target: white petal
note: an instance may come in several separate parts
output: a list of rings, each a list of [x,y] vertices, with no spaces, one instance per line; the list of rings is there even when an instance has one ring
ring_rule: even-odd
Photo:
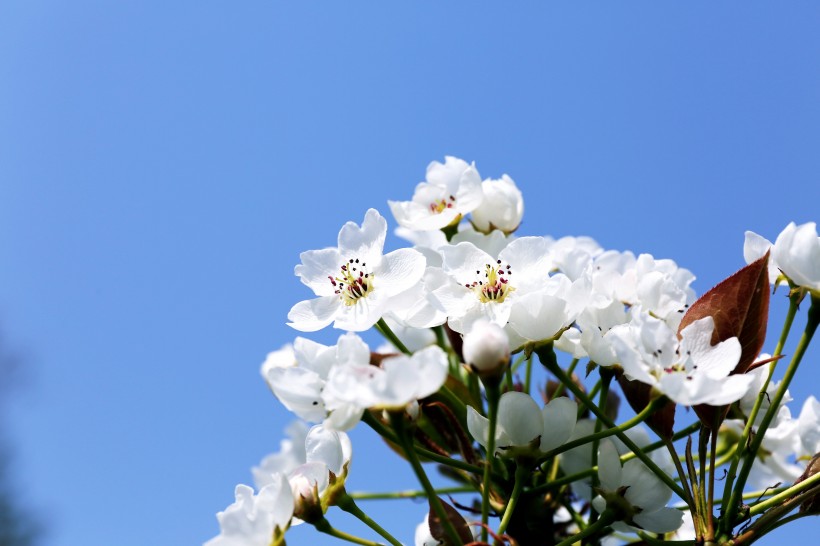
[[[327,466],[330,471],[337,475],[341,473],[342,465],[345,463],[340,436],[344,434],[339,432],[327,429],[321,425],[317,425],[312,427],[305,440],[306,458],[306,462],[320,462]]]
[[[772,243],[763,237],[751,231],[746,231],[745,236],[743,252],[746,263],[750,264],[763,256],[768,251],[772,248]],[[777,267],[775,260],[770,256],[768,264],[768,273],[770,283],[774,284],[780,273]]]
[[[421,253],[412,249],[399,249],[384,256],[380,266],[375,272],[374,290],[383,292],[388,296],[393,296],[411,288],[421,279],[425,271],[426,261]]]
[[[288,314],[288,325],[297,330],[307,332],[317,331],[325,327],[331,323],[342,305],[340,299],[336,296],[325,296],[315,299],[302,301],[293,306]]]
[[[486,448],[489,435],[489,420],[481,415],[471,406],[467,406],[467,424],[468,430],[473,438],[482,446]]]
[[[540,409],[532,397],[525,393],[512,391],[503,394],[499,402],[497,427],[506,434],[513,446],[526,446],[543,434],[543,423]]]
[[[301,264],[294,267],[294,271],[303,283],[308,286],[319,296],[329,296],[334,294],[335,288],[328,277],[335,277],[339,275],[343,259],[336,248],[326,248],[326,249],[306,251],[300,254]]]
[[[377,210],[371,208],[366,213],[361,228],[353,222],[347,222],[341,229],[338,236],[338,247],[342,260],[354,258],[358,258],[365,263],[369,263],[369,267],[375,267],[381,258],[387,227],[386,221]]]
[[[577,414],[578,408],[577,404],[567,397],[560,397],[553,400],[542,409],[542,419],[544,431],[541,438],[540,451],[546,452],[556,448],[564,444],[568,441],[572,434],[576,424]]]
[[[269,485],[265,486],[259,493],[258,498],[258,508],[265,513],[271,514],[274,528],[278,526],[282,529],[286,528],[293,515],[294,507],[294,501],[291,489],[286,478],[283,474],[276,474]]]
[[[622,467],[616,447],[610,440],[601,440],[599,445],[598,462],[598,473],[601,484],[604,489],[608,491],[616,491],[622,484]]]
[[[658,510],[646,513],[640,513],[633,517],[634,521],[644,529],[651,532],[658,533],[667,533],[677,530],[683,522],[683,512],[673,508],[664,507]]]
[[[667,504],[671,498],[673,492],[638,459],[631,459],[624,464],[621,479],[622,485],[629,486],[624,497],[634,506],[647,510],[651,510]]]

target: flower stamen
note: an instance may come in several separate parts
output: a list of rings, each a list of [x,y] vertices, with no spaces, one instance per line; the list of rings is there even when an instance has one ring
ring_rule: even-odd
[[[357,258],[350,258],[347,263],[340,266],[340,275],[335,278],[329,274],[328,278],[330,282],[336,289],[335,294],[339,295],[341,301],[347,306],[355,305],[361,299],[365,297],[372,292],[374,275],[366,270],[366,263],[362,262]]]

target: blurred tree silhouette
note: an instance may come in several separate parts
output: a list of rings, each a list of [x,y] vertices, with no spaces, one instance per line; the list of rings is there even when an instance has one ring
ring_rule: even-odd
[[[11,464],[11,451],[9,446],[5,421],[1,418],[12,389],[19,384],[18,380],[21,372],[20,360],[13,354],[9,350],[5,339],[0,334],[0,546],[33,546],[39,543],[41,535],[41,529],[39,523],[19,502],[20,497],[16,492],[16,484],[12,483]]]

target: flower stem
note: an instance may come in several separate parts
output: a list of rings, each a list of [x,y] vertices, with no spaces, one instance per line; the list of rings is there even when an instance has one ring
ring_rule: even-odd
[[[733,527],[741,495],[753,463],[759,450],[766,431],[778,412],[780,404],[790,384],[820,322],[820,297],[812,296],[811,305],[808,311],[808,319],[803,333],[783,378],[763,418],[756,434],[752,437],[751,444],[743,462],[739,475],[725,512],[726,519],[724,530],[728,533]]]
[[[551,344],[538,348],[537,353],[543,365],[561,381],[572,392],[575,397],[589,408],[607,427],[616,429],[615,434],[652,472],[681,498],[685,498],[685,491],[653,461],[623,432],[617,428],[614,424],[597,406],[565,373],[558,365]]]
[[[796,484],[761,502],[752,506],[749,512],[749,517],[753,517],[761,513],[774,506],[781,504],[791,497],[816,485],[820,484],[820,472]]]
[[[401,352],[408,356],[412,354],[387,324],[384,318],[380,318],[375,325],[376,329]]]
[[[381,493],[359,492],[353,492],[349,493],[350,497],[355,500],[380,500],[403,499],[410,499],[424,497],[428,495],[427,491],[419,490],[404,490],[406,491],[387,492]],[[436,495],[445,495],[461,493],[469,493],[477,491],[475,487],[467,486],[459,487],[440,488],[435,490]]]
[[[528,395],[531,391],[532,367],[533,361],[532,363],[532,358],[531,354],[526,360],[526,370],[525,377],[524,390]]]
[[[432,485],[423,468],[414,449],[412,440],[409,436],[403,414],[396,412],[391,412],[390,415],[391,424],[397,433],[400,444],[403,448],[406,456],[418,479],[423,488],[427,493],[427,497],[431,507],[439,519],[446,535],[451,544],[456,546],[460,546],[462,543],[452,523],[449,519],[440,499],[436,494],[435,489]]]
[[[485,387],[488,403],[488,417],[489,423],[488,427],[487,450],[486,455],[487,459],[482,481],[482,489],[481,520],[482,524],[481,539],[484,543],[487,541],[488,533],[487,526],[489,515],[490,481],[491,472],[495,455],[495,438],[500,391],[498,383],[491,381],[487,381]]]
[[[345,493],[337,500],[336,505],[344,511],[349,513],[361,521],[385,539],[394,546],[403,546],[402,544],[359,508],[352,497]]]
[[[504,534],[508,526],[514,512],[518,499],[523,488],[524,482],[529,474],[529,470],[526,465],[518,463],[516,468],[515,477],[515,482],[514,487],[506,507],[497,533],[500,535]]]
[[[733,488],[734,480],[737,474],[738,466],[749,440],[753,426],[764,400],[767,398],[767,389],[776,369],[777,359],[769,365],[769,372],[759,393],[758,394],[739,441],[724,483],[724,492],[721,504],[724,507],[728,506]],[[799,299],[797,295],[792,295],[789,300],[789,307],[779,339],[774,351],[773,358],[781,355],[790,331],[799,306]],[[720,523],[720,527],[723,532],[727,532],[731,529],[727,528],[728,518],[724,517]]]
[[[323,518],[314,524],[314,527],[319,531],[339,539],[363,546],[382,546],[378,543],[357,537],[334,528],[330,524],[327,519]]]

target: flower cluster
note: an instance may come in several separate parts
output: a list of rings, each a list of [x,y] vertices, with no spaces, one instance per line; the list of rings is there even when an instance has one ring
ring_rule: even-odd
[[[546,544],[601,540],[614,531],[654,541],[692,539],[743,544],[741,500],[746,483],[772,489],[778,481],[794,482],[801,506],[813,506],[806,494],[820,492],[820,482],[804,472],[804,462],[820,450],[820,403],[810,397],[797,419],[791,417],[787,387],[803,353],[796,355],[781,383],[771,378],[783,347],[772,356],[759,354],[765,339],[770,283],[789,282],[793,312],[807,295],[812,299],[806,336],[810,340],[820,318],[820,245],[814,223],[787,226],[774,243],[748,231],[743,255],[750,264],[698,299],[692,287],[695,276],[669,259],[601,248],[591,237],[518,235],[524,209],[523,196],[510,176],[482,180],[475,165],[451,156],[431,164],[409,201],[389,201],[399,236],[413,246],[384,253],[388,222],[376,209],[368,209],[361,224],[348,222],[340,229],[335,247],[303,252],[294,273],[314,296],[295,304],[287,315],[291,328],[310,333],[331,325],[344,333],[329,347],[303,337],[268,355],[260,371],[275,396],[303,422],[291,426],[279,452],[265,458],[253,471],[257,490],[239,485],[235,503],[218,515],[222,532],[209,546],[282,544],[288,527],[304,520],[325,533],[361,544],[376,544],[334,529],[324,516],[332,505],[352,513],[394,546],[400,542],[362,512],[345,489],[352,450],[345,432],[363,421],[403,454],[418,476],[431,510],[416,530],[416,544],[488,543],[490,532],[499,541]],[[474,512],[461,512],[440,498],[427,477],[421,461],[436,461],[461,488],[480,496]],[[764,493],[749,513],[769,515],[750,527],[761,535],[789,513],[772,515],[778,493]],[[710,512],[717,502],[716,467],[730,468],[722,496],[727,507],[718,518]],[[676,406],[692,407],[699,420],[674,432]],[[698,469],[689,444],[681,456],[675,440],[699,432]],[[388,344],[372,350],[358,334],[374,328]],[[636,415],[617,425],[620,396],[626,398]],[[586,359],[587,382],[573,372]],[[652,443],[643,422],[660,438]],[[562,353],[571,363],[559,364]]]

